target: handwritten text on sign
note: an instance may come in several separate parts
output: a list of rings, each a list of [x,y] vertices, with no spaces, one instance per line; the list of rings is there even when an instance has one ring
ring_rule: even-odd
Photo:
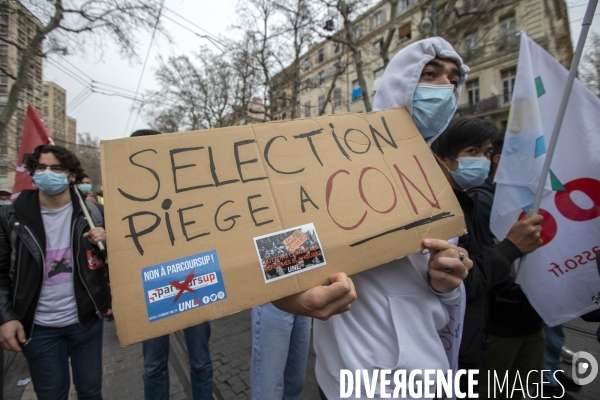
[[[113,300],[121,344],[131,344],[250,308],[323,284],[331,274],[342,272],[351,275],[405,256],[419,250],[425,237],[447,239],[458,236],[464,231],[464,220],[456,197],[406,109],[399,108],[366,114],[346,114],[199,131],[112,140],[101,142],[104,191],[106,202],[107,243],[110,250]],[[216,273],[216,280],[203,266],[180,272],[181,276],[161,282],[139,273],[150,266],[166,265],[194,254],[204,254],[213,250],[218,253],[222,274]],[[189,306],[194,310],[181,315],[176,313],[174,305],[183,309]],[[170,305],[166,310],[154,309],[159,305]],[[210,291],[199,299],[196,292]],[[221,285],[228,290],[214,290]]]
[[[143,176],[144,191],[137,191],[122,186],[117,189],[121,197],[136,203],[152,202],[162,197],[161,207],[164,215],[148,210],[138,210],[122,217],[128,226],[128,234],[124,236],[132,240],[138,253],[144,255],[143,237],[158,232],[174,247],[179,238],[189,241],[200,240],[216,231],[225,232],[233,230],[239,218],[248,218],[255,227],[274,224],[276,213],[269,204],[269,195],[256,186],[257,190],[241,198],[236,196],[236,187],[276,178],[300,176],[318,168],[332,169],[331,159],[343,159],[348,166],[336,169],[326,175],[288,188],[296,193],[294,212],[319,211],[342,231],[356,231],[368,220],[370,215],[401,213],[412,212],[412,216],[419,216],[418,202],[425,203],[426,208],[442,209],[423,164],[421,157],[401,149],[387,118],[383,116],[361,128],[345,127],[339,132],[332,122],[327,130],[322,128],[285,135],[274,134],[268,138],[263,138],[264,145],[258,145],[257,139],[250,139],[174,148],[167,152],[149,148],[138,150],[129,156],[130,172]],[[200,193],[217,188],[232,195],[207,210],[203,201],[173,205],[177,197],[191,192]],[[356,246],[390,233],[413,228],[453,216],[451,212],[441,212],[361,239],[350,245]],[[377,153],[381,157],[395,153],[403,156],[403,163],[393,161],[387,165],[369,165]],[[166,171],[155,167],[159,159],[168,158],[170,168]],[[201,226],[197,222],[206,212],[211,216],[212,224]],[[280,153],[293,153],[293,158],[281,158]],[[347,209],[348,196],[353,200],[354,207]],[[223,176],[219,171],[228,171]]]

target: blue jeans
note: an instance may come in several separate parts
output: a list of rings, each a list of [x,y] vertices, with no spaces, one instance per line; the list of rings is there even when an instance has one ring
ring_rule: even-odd
[[[60,328],[53,328],[35,325],[32,334],[30,342],[21,348],[27,360],[34,389],[39,400],[67,400],[70,386],[69,359],[70,357],[74,383],[79,399],[102,399],[102,357],[103,321],[99,319],[86,331],[78,323]]]
[[[556,371],[561,360],[561,356],[562,348],[565,342],[565,337],[563,325],[559,325],[554,327],[548,327],[544,322],[543,326],[546,334],[546,345],[544,354],[543,367],[544,372],[543,373],[544,382],[550,382],[549,386],[559,386],[558,382],[554,379],[554,371]]]
[[[270,303],[262,305],[252,309],[252,346],[251,369],[251,384],[252,398],[258,400],[298,400],[302,392],[308,357],[311,325],[311,318],[287,313],[278,309]]]
[[[209,342],[211,330],[210,324],[206,322],[183,330],[187,345],[190,363],[190,374],[192,386],[193,400],[208,400],[212,398],[213,371],[209,348]],[[143,376],[144,386],[144,399],[149,400],[168,400],[170,383],[168,363],[169,353],[169,334],[143,342],[144,372]]]

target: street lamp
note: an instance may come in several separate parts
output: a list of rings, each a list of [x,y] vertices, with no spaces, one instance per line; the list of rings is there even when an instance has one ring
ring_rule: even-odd
[[[437,36],[437,26],[436,5],[434,1],[431,6],[431,18],[429,15],[429,10],[425,10],[425,15],[420,25],[420,27],[422,30],[427,32],[431,30],[432,36]]]

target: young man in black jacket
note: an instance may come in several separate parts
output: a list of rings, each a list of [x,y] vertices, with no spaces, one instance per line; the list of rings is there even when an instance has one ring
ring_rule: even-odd
[[[482,184],[490,173],[490,159],[493,148],[492,144],[498,135],[498,129],[492,124],[482,120],[457,119],[452,121],[443,133],[432,143],[431,148],[457,198],[464,213],[468,233],[459,238],[459,245],[467,250],[474,263],[473,267],[464,282],[467,300],[462,341],[459,353],[459,369],[481,369],[486,348],[488,304],[489,290],[502,281],[509,275],[512,262],[523,255],[532,251],[541,245],[540,232],[543,218],[539,215],[525,218],[515,223],[505,238],[494,248],[486,247],[478,237],[475,222],[476,204],[466,191]]]
[[[102,316],[110,306],[110,292],[105,278],[104,257],[96,247],[99,241],[106,241],[103,227],[90,228],[84,216],[73,185],[81,179],[84,172],[75,154],[60,146],[42,145],[24,157],[24,163],[39,189],[23,191],[12,206],[4,207],[0,210],[0,344],[6,350],[23,352],[27,359],[34,388],[40,400],[67,399],[70,383],[68,361],[70,357],[74,382],[79,398],[101,399],[102,375]]]

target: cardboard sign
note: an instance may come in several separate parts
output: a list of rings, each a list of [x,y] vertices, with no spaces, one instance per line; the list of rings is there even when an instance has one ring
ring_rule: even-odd
[[[460,235],[464,230],[463,215],[452,190],[404,107],[367,114],[347,114],[200,131],[103,141],[101,145],[107,233],[114,312],[121,345],[128,345],[227,315],[326,283],[330,275],[337,272],[354,274],[421,250],[421,241],[426,237],[446,239]]]

